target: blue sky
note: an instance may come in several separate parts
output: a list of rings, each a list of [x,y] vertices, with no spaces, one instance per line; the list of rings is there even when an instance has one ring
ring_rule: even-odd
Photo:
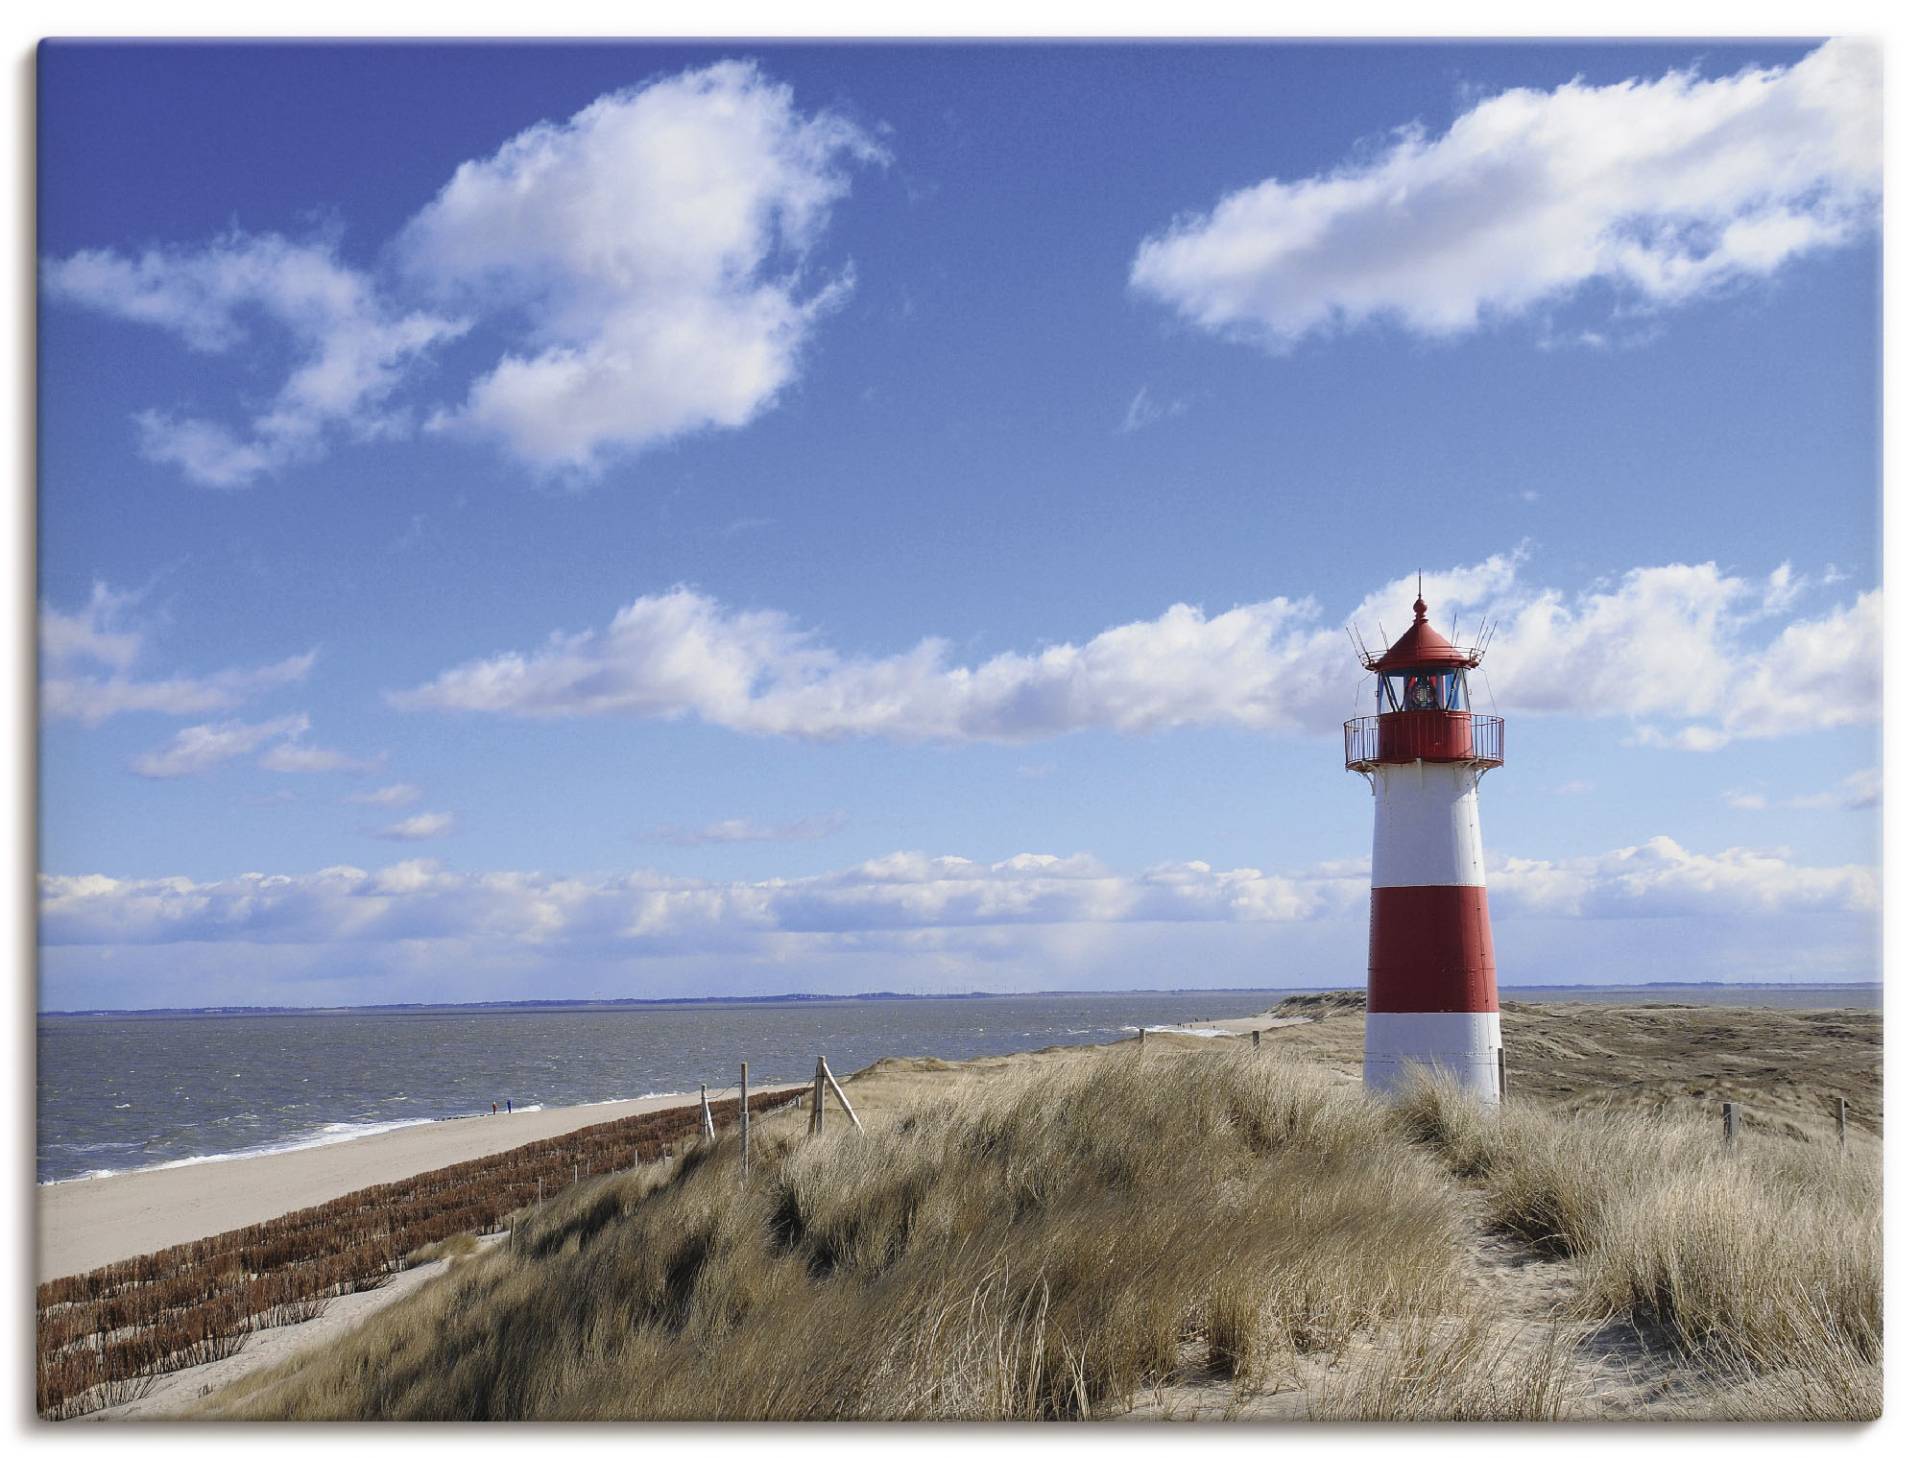
[[[1877,976],[1880,685],[1879,76],[1870,48],[1762,45],[46,46],[39,57],[43,1006],[333,1002],[806,990],[1329,984],[1363,977],[1370,802],[1338,758],[1358,679],[1344,626],[1404,628],[1417,571],[1441,624],[1500,620],[1480,704],[1507,714],[1510,762],[1482,786],[1500,964],[1507,982]]]

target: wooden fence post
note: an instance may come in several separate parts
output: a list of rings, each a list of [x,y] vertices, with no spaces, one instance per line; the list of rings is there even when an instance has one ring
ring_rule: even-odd
[[[1723,1102],[1723,1136],[1725,1144],[1730,1148],[1734,1146],[1737,1140],[1739,1129],[1739,1110],[1736,1102]]]
[[[740,1139],[742,1178],[744,1184],[748,1177],[750,1156],[748,1092],[749,1065],[744,1060],[741,1065],[740,1082]]]
[[[576,1186],[579,1182],[580,1167],[577,1162],[573,1166],[573,1182]]]
[[[810,1137],[824,1133],[824,1107],[827,1060],[822,1055],[817,1058],[816,1070],[813,1084],[809,1130]]]
[[[1146,1036],[1146,1030],[1143,1024],[1137,1030],[1137,1042],[1140,1046],[1144,1047]]]
[[[1844,1148],[1847,1138],[1847,1127],[1848,1099],[1841,1097],[1837,1100],[1836,1113],[1836,1120],[1839,1142]]]
[[[1259,1050],[1261,1043],[1261,1030],[1255,1029],[1252,1033],[1252,1045],[1255,1050]]]
[[[700,1090],[701,1132],[705,1143],[712,1144],[718,1140],[707,1090],[707,1086],[703,1083]]]
[[[858,1132],[864,1133],[864,1129],[848,1098],[827,1065],[825,1059],[821,1057],[819,1063],[819,1071],[824,1077],[838,1101]]]
[[[1499,1102],[1505,1103],[1508,1089],[1507,1066],[1503,1043],[1496,1049],[1497,1063],[1497,1089]]]

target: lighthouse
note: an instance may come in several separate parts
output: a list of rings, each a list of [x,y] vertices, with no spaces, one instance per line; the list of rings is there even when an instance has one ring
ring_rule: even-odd
[[[1360,649],[1362,663],[1375,679],[1376,713],[1346,723],[1346,764],[1371,783],[1374,817],[1364,1075],[1367,1089],[1391,1092],[1416,1068],[1430,1068],[1490,1104],[1501,1098],[1504,1065],[1477,793],[1480,778],[1503,761],[1504,724],[1500,718],[1472,713],[1466,674],[1480,663],[1485,641],[1459,649],[1428,622],[1425,599],[1415,598],[1413,624],[1381,653]]]

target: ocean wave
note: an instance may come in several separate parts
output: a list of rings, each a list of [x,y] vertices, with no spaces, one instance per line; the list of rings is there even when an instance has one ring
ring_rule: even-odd
[[[244,1149],[188,1156],[156,1163],[120,1168],[87,1170],[77,1175],[39,1182],[44,1185],[61,1184],[259,1157],[327,1146],[400,1129],[437,1122],[429,1117],[367,1123],[336,1122],[325,1125],[312,1134]]]

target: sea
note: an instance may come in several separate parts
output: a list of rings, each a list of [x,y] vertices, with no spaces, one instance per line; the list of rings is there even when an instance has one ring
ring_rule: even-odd
[[[959,1059],[1121,1039],[1137,1031],[1263,1013],[1295,988],[702,1002],[51,1014],[38,1021],[37,1179],[45,1183],[312,1147],[430,1121],[480,1115],[511,1100],[516,1112],[663,1094],[736,1089],[743,1060],[755,1084],[804,1081],[821,1054],[842,1074],[889,1056]],[[1880,1008],[1880,985],[1706,986],[1505,988],[1503,995],[1522,999]]]

